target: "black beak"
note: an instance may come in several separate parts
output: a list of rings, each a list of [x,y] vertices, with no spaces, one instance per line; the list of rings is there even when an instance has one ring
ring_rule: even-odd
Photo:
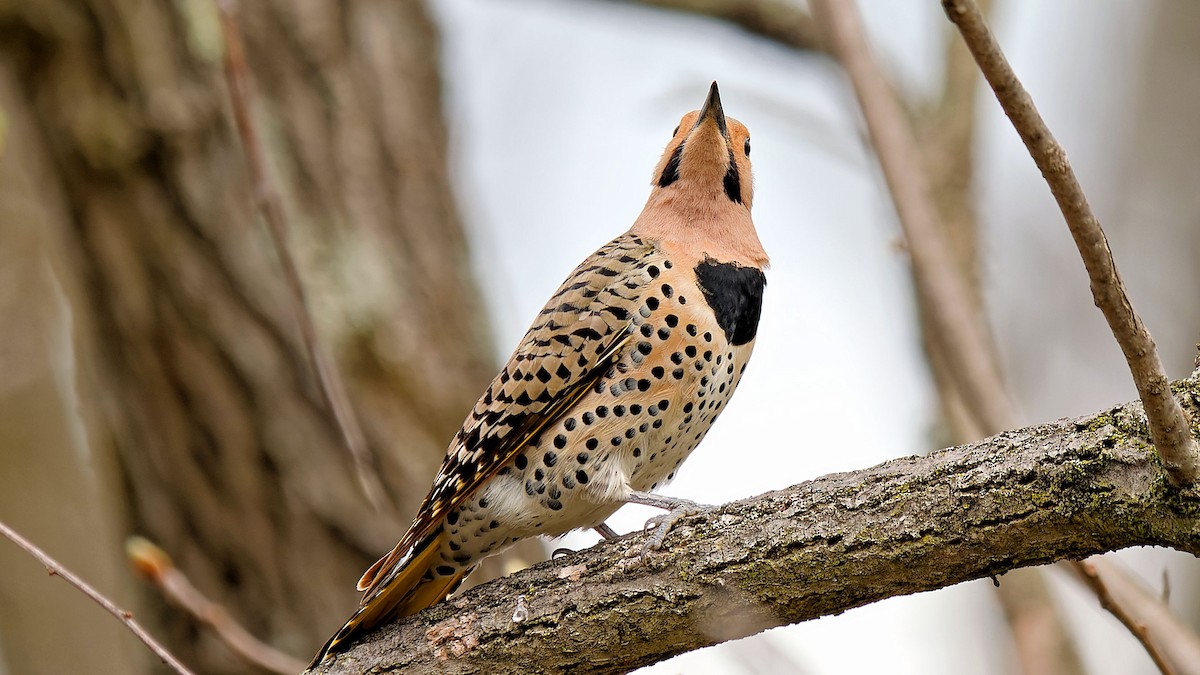
[[[726,121],[719,94],[717,83],[714,81],[711,86],[709,93],[700,111],[694,128],[700,126],[706,119],[713,118],[717,125],[722,136],[727,140],[729,136]]]

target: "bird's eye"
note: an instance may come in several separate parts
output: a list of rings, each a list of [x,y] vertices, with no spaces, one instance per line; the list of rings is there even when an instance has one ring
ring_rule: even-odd
[[[744,144],[744,152],[747,157],[750,155],[751,149],[751,145],[750,140],[751,139],[747,138]]]
[[[681,126],[677,125],[672,133],[672,137],[673,137],[679,133],[680,127]]]

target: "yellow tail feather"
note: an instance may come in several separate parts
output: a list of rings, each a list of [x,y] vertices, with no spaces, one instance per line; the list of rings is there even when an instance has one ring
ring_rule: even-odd
[[[415,551],[403,568],[393,573],[386,569],[379,569],[381,561],[371,568],[385,575],[386,580],[373,592],[363,599],[361,607],[354,614],[320,650],[309,667],[314,667],[327,656],[343,651],[349,647],[350,643],[384,621],[393,618],[402,618],[416,613],[442,600],[457,587],[468,570],[451,577],[426,577],[446,535],[440,533],[419,543],[420,549]]]

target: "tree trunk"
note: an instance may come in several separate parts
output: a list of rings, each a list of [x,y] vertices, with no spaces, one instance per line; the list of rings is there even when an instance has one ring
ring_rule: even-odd
[[[395,543],[430,483],[448,440],[493,371],[490,345],[446,171],[436,31],[420,2],[277,0],[241,3],[239,17],[257,90],[255,115],[292,229],[292,244],[323,341],[340,365],[391,504],[376,512],[363,496],[331,414],[325,409],[289,307],[277,255],[258,217],[242,150],[233,127],[222,69],[223,46],[214,6],[207,2],[0,3],[0,58],[15,74],[18,94],[31,110],[39,152],[61,197],[73,283],[83,289],[76,327],[96,355],[96,371],[78,393],[84,407],[99,406],[106,426],[96,453],[117,452],[129,530],[161,544],[197,586],[227,607],[250,631],[294,655],[309,655],[355,605],[354,582],[363,569]],[[201,636],[179,612],[151,599],[149,620],[187,664],[208,672],[235,668],[226,651]]]

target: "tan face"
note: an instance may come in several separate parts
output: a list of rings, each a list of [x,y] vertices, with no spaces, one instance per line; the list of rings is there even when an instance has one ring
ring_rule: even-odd
[[[702,108],[683,116],[655,169],[652,189],[645,206],[630,231],[658,244],[682,262],[690,260],[692,264],[711,259],[740,266],[762,268],[770,263],[755,230],[751,210],[754,195],[751,163],[749,157],[749,132],[743,124],[724,115],[715,82]]]
[[[704,108],[684,114],[655,170],[654,183],[658,189],[680,191],[696,198],[723,198],[750,208],[753,200],[753,186],[748,128],[735,119],[725,117],[714,85]]]

